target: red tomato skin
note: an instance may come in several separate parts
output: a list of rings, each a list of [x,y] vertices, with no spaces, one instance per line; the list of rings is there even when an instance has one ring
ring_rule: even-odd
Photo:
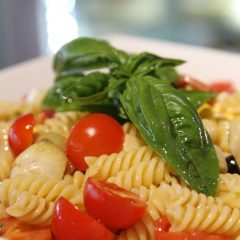
[[[88,167],[84,160],[84,156],[99,156],[103,154],[109,154],[121,151],[123,146],[124,138],[124,133],[121,125],[114,119],[108,115],[100,113],[93,113],[95,114],[90,114],[80,120],[73,128],[67,143],[67,154],[71,163],[72,163],[75,168],[82,171],[86,171]]]
[[[163,232],[168,232],[169,228],[170,228],[170,224],[167,218],[168,217],[160,217],[160,218],[154,221],[154,227],[155,237],[157,240],[161,233]]]
[[[78,209],[67,200],[61,197],[57,202],[54,209],[52,219],[52,229],[53,233],[57,240],[114,240],[114,234],[103,225],[97,221],[87,214],[83,212]]]
[[[1,225],[2,223],[2,228],[0,232],[0,236],[6,237],[7,239],[12,240],[51,240],[52,236],[50,228],[42,228],[24,223],[12,217],[7,217],[0,219],[0,221]]]
[[[233,83],[227,82],[214,82],[216,83],[212,83],[210,86],[210,91],[219,93],[220,92],[226,92],[231,93],[235,92],[235,89],[233,85],[231,84]]]
[[[231,239],[224,238],[220,236],[216,235],[204,234],[205,233],[195,232],[191,232],[193,233],[187,232],[175,232],[177,233],[169,232],[162,232],[161,234],[157,235],[156,240],[229,240]]]
[[[38,229],[40,230],[35,230],[27,232],[20,233],[16,236],[14,236],[7,239],[11,240],[52,240],[52,235],[50,229]]]
[[[8,138],[9,144],[11,149],[16,156],[18,155],[33,143],[33,130],[34,118],[33,114],[30,113],[20,117],[16,120],[10,128]]]
[[[197,79],[187,75],[181,75],[178,82],[178,87],[181,88],[185,88],[188,84],[192,89],[196,90],[207,91],[209,91],[210,86],[207,84]]]
[[[115,184],[102,181],[98,181],[91,178],[88,178],[85,185],[84,194],[84,202],[88,213],[93,217],[98,220],[111,229],[124,229],[132,225],[138,221],[142,217],[144,213],[146,208],[146,204],[142,201],[134,194],[126,190],[119,187]]]
[[[55,111],[53,110],[47,109],[42,110],[38,115],[37,120],[38,125],[39,124],[43,124],[44,123],[46,119],[51,118],[53,118],[55,114]]]

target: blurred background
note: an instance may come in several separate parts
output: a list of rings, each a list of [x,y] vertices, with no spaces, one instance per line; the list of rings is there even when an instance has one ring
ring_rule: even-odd
[[[0,69],[29,59],[54,53],[66,42],[78,36],[88,36],[99,37],[114,33],[120,33],[173,41],[195,45],[205,46],[237,52],[240,52],[240,0],[132,0],[0,0]]]

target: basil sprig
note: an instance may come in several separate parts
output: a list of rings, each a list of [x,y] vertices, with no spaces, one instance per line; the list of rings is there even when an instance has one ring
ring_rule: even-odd
[[[194,189],[205,194],[215,196],[217,187],[219,170],[217,157],[212,142],[204,129],[200,118],[195,109],[199,107],[202,103],[214,97],[212,93],[197,91],[188,91],[176,89],[178,77],[175,67],[185,62],[177,59],[164,58],[147,52],[130,55],[123,51],[114,48],[105,41],[88,38],[79,38],[63,46],[54,57],[54,69],[56,73],[56,80],[53,87],[49,90],[43,102],[44,107],[56,109],[60,111],[75,110],[80,110],[92,112],[105,112],[119,119],[131,120],[136,126],[144,139],[149,146],[166,160],[177,173]],[[105,73],[97,71],[103,68]],[[91,70],[90,74],[85,72]]]
[[[125,90],[121,98],[121,101],[130,119],[137,127],[140,131],[146,143],[159,154],[164,157],[180,176],[195,189],[208,195],[215,195],[219,170],[214,149],[209,137],[204,130],[198,115],[193,107],[182,93],[165,82],[150,76],[143,77],[132,77],[128,82]]]

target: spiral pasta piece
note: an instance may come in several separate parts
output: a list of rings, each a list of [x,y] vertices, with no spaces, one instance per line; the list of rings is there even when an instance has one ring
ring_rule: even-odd
[[[152,196],[155,192],[157,187],[154,185],[150,185],[150,187],[149,188],[144,186],[140,186],[139,188],[132,188],[130,191],[136,194],[140,199],[144,201],[148,201]]]
[[[151,208],[152,217],[157,214],[166,215],[171,223],[170,231],[174,232],[189,231],[197,231],[218,234],[223,234],[227,236],[234,236],[239,233],[240,221],[240,209],[236,208],[232,208],[224,203],[223,199],[219,197],[215,198],[207,196],[203,194],[182,186],[176,183],[169,184],[164,182],[162,182],[160,186],[155,190],[155,194],[153,194],[149,201],[152,204],[150,210]]]
[[[202,122],[206,131],[207,131],[213,142],[216,142],[218,139],[219,134],[218,132],[218,128],[216,120],[208,119],[202,119]]]
[[[53,118],[47,119],[45,120],[44,124],[38,124],[34,126],[34,133],[38,136],[44,133],[49,132],[54,132],[59,134],[67,138],[69,136],[71,129],[76,122],[87,114],[88,113],[82,112],[57,112]]]
[[[223,119],[228,120],[239,119],[240,115],[240,109],[239,105],[240,101],[240,94],[238,93],[229,93],[223,92],[219,94],[218,94],[216,98],[215,97],[215,102],[212,107],[213,116],[217,119]]]
[[[123,124],[123,129],[124,133],[130,135],[134,137],[141,138],[141,136],[138,130],[134,124],[130,122],[127,122]]]
[[[54,202],[48,202],[43,198],[33,195],[32,195],[28,192],[19,192],[17,190],[13,191],[11,195],[14,199],[16,201],[11,201],[11,205],[6,208],[6,210],[7,214],[16,218],[22,221],[33,225],[48,226],[51,224],[51,218],[54,206]]]
[[[0,121],[10,121],[21,115],[25,112],[26,108],[26,104],[24,103],[17,103],[4,101],[0,101]]]
[[[218,202],[219,206],[224,204],[223,203],[221,199],[216,199],[212,197],[207,197],[205,194],[199,193],[193,190],[191,190],[187,187],[183,186],[176,182],[172,182],[171,184],[165,183],[167,182],[162,182],[159,187],[155,189],[149,200],[159,211],[162,215],[166,215],[166,211],[168,208],[172,208],[179,205],[184,206],[191,204],[196,207],[199,204],[204,204],[208,206],[212,206],[214,204]]]
[[[137,150],[133,150],[129,152],[122,151],[119,153],[114,153],[110,155],[103,155],[98,158],[96,157],[89,157],[85,158],[85,160],[90,167],[89,168],[87,172],[88,176],[93,176],[99,179],[104,180],[112,176],[116,176],[120,171],[130,169],[130,167],[135,166],[141,162],[145,161],[147,162],[151,160],[152,158],[156,157],[156,155],[153,150],[152,150],[148,147],[144,146]]]
[[[240,209],[239,197],[240,195],[240,175],[236,174],[232,174],[226,173],[228,174],[220,174],[220,179],[217,193],[217,197],[221,198],[224,202],[224,203],[233,208],[238,208]]]
[[[5,179],[9,177],[12,167],[14,158],[9,146],[8,141],[8,133],[10,125],[10,123],[0,122],[0,182]]]
[[[167,216],[170,223],[171,224],[170,231],[174,232],[189,231],[197,231],[209,233],[219,234],[223,234],[227,236],[233,237],[240,233],[240,210],[237,208],[232,208],[226,205],[220,205],[216,203],[209,206],[204,203],[200,203],[197,205],[191,204],[183,205],[179,205],[172,207],[168,207],[166,211],[167,211]]]
[[[44,198],[46,202],[56,201],[60,196],[62,196],[69,200],[74,204],[82,206],[83,202],[82,196],[82,192],[80,187],[82,180],[77,183],[77,177],[67,178],[66,176],[64,180],[50,179],[44,176],[40,176],[28,175],[23,178],[22,176],[17,176],[3,181],[0,187],[0,199],[3,204],[8,205],[10,200],[12,192],[17,191],[20,193],[23,192],[27,192],[32,195],[34,195],[40,198]]]
[[[120,171],[117,175],[108,179],[108,181],[116,184],[124,188],[129,190],[132,188],[138,188],[143,185],[149,188],[151,184],[158,185],[163,181],[165,180],[167,181],[171,181],[170,171],[164,160],[163,160],[159,157],[155,157],[148,161],[143,161],[127,170]]]
[[[123,128],[125,135],[123,146],[123,150],[127,152],[135,149],[139,149],[141,147],[146,145],[146,144],[143,140],[139,132],[133,123],[127,122],[123,125]]]
[[[240,167],[240,150],[239,152],[240,146],[240,122],[239,120],[237,121],[232,121],[232,122],[230,126],[229,135],[229,144],[230,150],[231,152]]]
[[[231,150],[229,146],[229,133],[231,124],[230,121],[219,121],[218,124],[218,129],[219,135],[218,139],[216,143],[220,148],[226,152],[230,152]]]
[[[146,212],[142,218],[139,221],[129,228],[121,232],[119,238],[117,239],[122,240],[153,240],[155,239],[154,230],[154,225],[152,217]]]

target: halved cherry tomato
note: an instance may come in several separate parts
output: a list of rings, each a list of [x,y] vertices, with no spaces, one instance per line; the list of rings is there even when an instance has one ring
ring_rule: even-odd
[[[19,154],[33,143],[33,131],[34,117],[32,113],[25,115],[20,117],[17,119],[16,120],[10,128],[9,133],[9,137],[8,139],[11,149],[15,155],[19,155]]]
[[[55,236],[57,240],[77,240],[81,239],[88,240],[114,240],[114,234],[103,225],[97,221],[87,214],[81,211],[73,205],[67,200],[61,197],[56,203],[53,211],[52,224],[52,229]]]
[[[41,111],[38,115],[37,120],[36,120],[38,124],[42,124],[44,123],[46,119],[54,117],[55,111],[53,110],[47,109],[45,109]]]
[[[164,232],[162,233],[157,235],[156,240],[229,240],[231,239],[224,238],[220,236],[216,235],[207,234],[195,232],[190,233],[184,232],[173,233],[171,232]]]
[[[209,85],[197,79],[187,75],[181,75],[178,82],[178,86],[179,88],[183,88],[187,86],[188,84],[192,89],[196,90],[209,91]]]
[[[84,160],[84,156],[99,156],[103,154],[109,154],[121,151],[123,145],[124,137],[124,133],[122,128],[120,124],[114,119],[108,115],[100,113],[95,113],[86,116],[79,121],[73,128],[67,143],[67,154],[71,162],[75,168],[80,170],[85,171],[88,167]]]
[[[141,201],[136,195],[124,189],[119,187],[115,184],[103,181],[98,181],[91,178],[88,178],[85,185],[84,194],[84,200],[85,206],[89,214],[95,218],[95,219],[100,220],[103,224],[112,229],[119,229],[126,228],[133,224],[140,218],[143,216],[146,206],[145,202]]]
[[[170,226],[170,224],[167,218],[168,217],[162,217],[154,221],[154,230],[156,239],[158,238],[159,234],[162,234],[162,232],[167,232],[169,230]]]
[[[2,236],[8,239],[13,240],[50,240],[52,239],[51,230],[48,228],[44,228],[38,227],[23,223],[16,219],[11,217],[5,217],[7,218],[0,219],[1,230],[0,231],[0,236]]]
[[[197,232],[168,232],[170,227],[170,223],[169,223],[167,218],[166,217],[162,217],[154,221],[154,225],[155,237],[156,240],[229,240],[231,239],[224,238],[218,235],[206,234],[207,233]]]
[[[213,92],[223,92],[223,91],[231,93],[236,91],[235,90],[235,89],[232,83],[228,82],[214,82],[216,83],[212,83],[210,86],[210,89],[209,90]]]
[[[179,88],[183,88],[187,86],[188,84],[192,89],[197,90],[208,91],[213,92],[217,92],[217,93],[225,91],[231,93],[235,91],[235,89],[232,83],[227,81],[222,81],[216,82],[209,84],[207,84],[196,79],[190,76],[186,75],[181,75],[178,82],[178,86]]]

